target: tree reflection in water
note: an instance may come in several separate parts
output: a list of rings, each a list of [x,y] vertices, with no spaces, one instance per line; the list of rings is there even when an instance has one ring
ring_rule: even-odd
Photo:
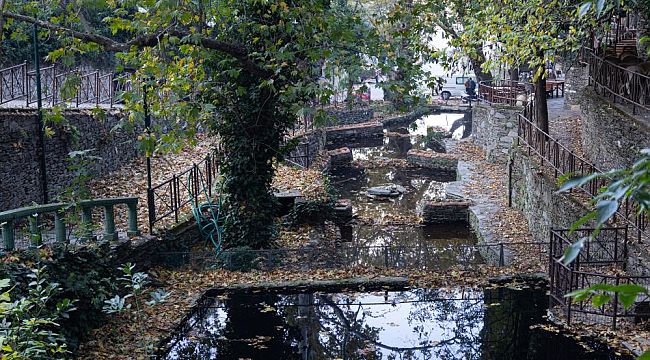
[[[495,293],[491,290],[471,290],[415,289],[406,291],[324,294],[242,294],[215,301],[204,313],[167,355],[166,359],[296,359],[309,360],[332,359],[507,359],[514,354],[525,354],[528,345],[530,325],[541,322],[543,309],[529,305],[545,303],[544,290],[531,291],[505,290]],[[520,296],[534,297],[538,300],[517,300]]]

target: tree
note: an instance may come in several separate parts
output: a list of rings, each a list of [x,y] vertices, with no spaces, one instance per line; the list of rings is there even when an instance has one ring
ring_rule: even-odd
[[[141,121],[143,116],[142,95],[147,92],[152,114],[178,126],[160,137],[160,141],[172,141],[182,133],[191,138],[199,123],[207,123],[218,133],[225,152],[223,167],[225,174],[225,246],[271,247],[273,235],[274,200],[270,190],[274,160],[283,156],[283,138],[299,114],[305,114],[314,98],[324,104],[329,102],[329,92],[318,83],[320,65],[338,49],[350,49],[370,59],[385,55],[382,67],[393,68],[415,63],[404,56],[394,58],[394,42],[378,33],[375,27],[365,26],[357,13],[347,8],[341,11],[343,5],[325,0],[286,1],[232,0],[213,2],[184,0],[175,2],[146,0],[117,2],[111,1],[94,4],[96,10],[111,14],[103,19],[103,26],[110,30],[110,35],[104,35],[89,23],[84,23],[75,9],[75,2],[48,2],[46,6],[34,7],[32,3],[12,3],[4,13],[4,18],[37,25],[71,44],[65,51],[50,53],[53,59],[69,51],[82,54],[99,49],[115,53],[121,67],[134,69],[131,81],[136,85],[134,91],[125,95],[126,107],[133,121]],[[410,96],[410,88],[397,88]],[[139,91],[140,85],[154,91]],[[403,82],[412,83],[406,77]]]
[[[576,3],[570,0],[553,1],[539,0],[500,0],[496,1],[478,0],[477,6],[480,10],[470,16],[474,18],[469,20],[460,41],[466,49],[472,50],[479,39],[490,45],[495,53],[482,65],[487,68],[493,68],[497,65],[504,65],[508,70],[526,64],[533,72],[538,127],[548,133],[548,112],[546,98],[547,63],[554,62],[565,53],[575,51],[580,47],[581,41],[588,32],[589,28],[577,18],[578,7]]]

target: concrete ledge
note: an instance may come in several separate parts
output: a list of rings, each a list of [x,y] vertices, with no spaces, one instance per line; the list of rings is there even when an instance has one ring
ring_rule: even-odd
[[[333,166],[343,166],[348,165],[353,161],[352,151],[347,147],[331,150],[327,152],[330,158],[330,164]]]
[[[465,200],[443,200],[441,201],[424,201],[421,206],[421,215],[423,219],[422,222],[425,224],[438,224],[452,222],[469,222],[469,208],[472,204],[471,201]]]
[[[412,149],[407,152],[407,162],[418,165],[423,167],[450,172],[455,172],[458,166],[458,159],[457,155],[444,153],[439,153],[428,151]]]
[[[341,147],[336,145],[349,145],[365,141],[363,140],[374,139],[380,140],[384,137],[382,124],[378,122],[368,122],[366,123],[326,128],[326,135],[328,147],[331,149]]]

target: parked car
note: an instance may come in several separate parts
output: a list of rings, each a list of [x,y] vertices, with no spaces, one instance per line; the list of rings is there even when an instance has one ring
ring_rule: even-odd
[[[465,83],[469,78],[473,78],[477,83],[477,89],[478,87],[478,82],[472,75],[466,74],[452,74],[451,76],[443,77],[445,81],[441,90],[440,95],[442,99],[447,100],[453,97],[462,97],[467,95],[465,91]]]

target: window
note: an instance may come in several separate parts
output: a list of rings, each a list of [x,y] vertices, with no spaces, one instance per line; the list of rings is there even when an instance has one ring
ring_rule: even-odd
[[[464,77],[456,77],[455,79],[456,85],[464,85],[465,82],[467,78],[463,76]]]

